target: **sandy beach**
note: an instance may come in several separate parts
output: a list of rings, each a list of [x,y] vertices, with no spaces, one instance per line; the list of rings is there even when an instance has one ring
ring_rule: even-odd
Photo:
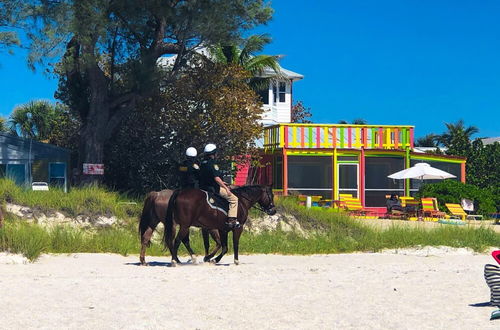
[[[148,257],[149,267],[137,266],[138,257],[105,254],[44,255],[35,263],[22,263],[21,257],[2,254],[0,258],[0,328],[5,329],[219,329],[237,328],[246,329],[289,329],[293,328],[350,329],[500,329],[500,320],[488,321],[494,307],[475,307],[471,305],[489,301],[489,290],[483,278],[483,264],[495,262],[488,254],[476,254],[463,249],[431,249],[376,253],[303,256],[243,255],[239,266],[232,265],[232,256],[225,257],[220,266],[187,264],[176,268],[168,267],[169,257]]]

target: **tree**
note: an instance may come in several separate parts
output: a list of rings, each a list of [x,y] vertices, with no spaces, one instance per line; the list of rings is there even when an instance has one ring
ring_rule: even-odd
[[[441,144],[447,148],[446,153],[450,155],[465,156],[470,152],[471,142],[471,136],[474,134],[479,132],[478,128],[474,126],[465,127],[463,120],[460,120],[455,123],[445,123],[447,131],[437,137],[437,141]]]
[[[10,116],[9,122],[11,134],[12,133],[16,135],[41,141],[47,140],[50,134],[50,132],[57,119],[55,107],[47,101],[41,100],[37,101],[32,101],[26,104],[18,106],[14,109]]]
[[[272,69],[279,77],[280,73],[279,60],[282,57],[278,55],[256,55],[256,53],[261,52],[266,44],[271,42],[271,37],[265,33],[260,35],[253,35],[244,40],[241,45],[235,44],[224,44],[220,43],[210,47],[210,55],[214,58],[215,62],[225,64],[239,65],[250,73],[249,85],[256,91],[265,90],[269,88],[269,82],[271,78],[267,72],[266,74],[266,69]]]
[[[357,118],[355,119],[354,119],[352,123],[355,125],[366,125],[368,124],[367,120],[366,120],[362,118]]]
[[[7,123],[7,119],[3,117],[0,117],[0,132],[9,132],[9,129]]]
[[[73,116],[72,112],[65,106],[59,103],[53,104],[44,100],[37,100],[17,107],[13,110],[8,121],[9,125],[6,129],[11,133],[15,135],[33,139],[39,141],[46,142],[75,151],[77,150],[78,143],[77,142],[80,125],[79,119]]]
[[[353,126],[354,125],[367,125],[368,123],[365,119],[359,118],[357,118],[352,121]],[[338,124],[342,124],[346,125],[349,124],[348,122],[344,120],[340,120],[338,123]]]
[[[23,1],[5,0],[0,0],[0,48],[6,48],[8,49],[12,46],[19,45],[20,41],[16,32],[15,29],[20,18],[20,14],[23,13]]]
[[[309,123],[313,122],[308,119],[312,116],[311,109],[312,108],[307,108],[304,106],[302,101],[298,101],[298,102],[293,105],[292,104],[291,113],[291,122],[294,123]]]
[[[60,80],[57,97],[78,114],[82,121],[80,140],[80,162],[104,163],[104,147],[122,123],[141,102],[153,97],[177,78],[196,47],[205,46],[237,39],[241,32],[270,20],[272,9],[262,0],[155,0],[146,1],[126,0],[107,1],[101,0],[44,1],[30,0],[31,5],[38,5],[39,19],[32,26],[32,42],[30,63],[45,62],[57,54],[54,50],[64,50],[64,56],[58,64],[56,72]],[[168,70],[168,75],[160,75],[160,69],[157,64],[159,58],[171,54],[177,55],[175,62]]]
[[[431,133],[417,139],[415,143],[415,146],[418,147],[437,147],[438,143],[437,141],[438,135]]]
[[[500,187],[500,145],[498,142],[484,146],[480,139],[476,139],[471,145],[470,150],[466,156],[467,157],[466,170],[467,176],[466,181],[469,183],[482,188],[495,188]]]
[[[249,76],[247,71],[236,65],[225,65],[202,61],[186,69],[176,82],[168,86],[160,96],[142,104],[144,111],[135,111],[114,137],[107,150],[106,167],[112,170],[106,171],[106,183],[120,189],[132,189],[137,192],[174,186],[177,178],[176,165],[183,157],[187,147],[193,146],[201,151],[206,143],[215,143],[219,149],[219,160],[227,169],[235,156],[252,153],[254,142],[263,131],[258,121],[263,110],[259,98],[247,84]]]

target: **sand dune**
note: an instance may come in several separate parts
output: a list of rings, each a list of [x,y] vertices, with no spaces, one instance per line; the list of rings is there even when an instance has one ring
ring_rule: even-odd
[[[483,265],[494,262],[489,255],[476,255],[466,250],[423,249],[369,254],[350,254],[303,256],[254,255],[240,257],[242,264],[238,266],[229,263],[233,258],[225,257],[221,266],[186,265],[175,268],[167,267],[167,257],[148,257],[152,265],[148,267],[137,266],[137,256],[124,257],[106,254],[45,255],[35,263],[23,264],[21,259],[7,261],[6,256],[0,259],[0,327],[7,329],[33,328],[58,329],[66,328],[77,329],[209,329],[232,328],[253,329],[330,328],[399,329],[500,329],[500,320],[488,321],[494,307],[474,307],[470,305],[489,301],[489,290],[483,278]]]

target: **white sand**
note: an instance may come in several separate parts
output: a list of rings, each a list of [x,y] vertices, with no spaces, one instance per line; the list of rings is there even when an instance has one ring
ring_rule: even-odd
[[[450,251],[428,250],[424,253],[407,251],[402,254],[352,254],[305,256],[243,255],[239,267],[230,263],[232,256],[226,256],[220,266],[187,265],[174,268],[166,267],[167,257],[147,257],[154,264],[149,267],[137,267],[137,256],[123,257],[118,255],[90,254],[43,256],[36,263],[0,262],[0,329],[44,328],[49,329],[170,329],[174,328],[201,329],[241,328],[250,329],[332,328],[393,329],[500,329],[500,320],[488,321],[494,307],[473,307],[469,305],[489,301],[489,290],[483,278],[483,264],[495,262],[489,255],[474,255],[464,250]]]

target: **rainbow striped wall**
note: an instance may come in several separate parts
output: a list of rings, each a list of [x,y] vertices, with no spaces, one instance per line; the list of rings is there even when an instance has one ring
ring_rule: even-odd
[[[282,148],[291,149],[296,148],[305,149],[309,148],[313,149],[332,148],[365,149],[413,149],[414,136],[414,126],[356,125],[334,125],[302,124],[280,124],[264,128],[264,149],[271,149]]]

